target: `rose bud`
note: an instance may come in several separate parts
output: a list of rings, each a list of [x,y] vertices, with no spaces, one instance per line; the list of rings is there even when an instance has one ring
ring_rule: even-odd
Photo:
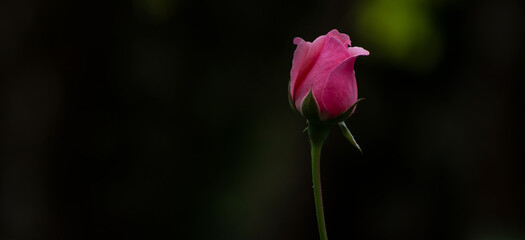
[[[294,53],[290,75],[291,75],[289,86],[289,99],[292,106],[303,116],[310,121],[330,122],[333,121],[341,122],[348,118],[353,111],[355,105],[358,101],[357,86],[354,69],[354,62],[358,56],[369,55],[368,51],[360,47],[351,47],[351,42],[349,36],[334,29],[327,34],[320,36],[312,42],[308,42],[298,37],[294,38],[293,42],[297,47]]]

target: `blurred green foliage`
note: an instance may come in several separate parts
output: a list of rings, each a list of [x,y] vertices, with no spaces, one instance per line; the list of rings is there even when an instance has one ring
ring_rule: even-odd
[[[173,13],[174,7],[175,9],[181,0],[134,0],[136,10],[140,12],[144,12],[155,21],[160,22],[167,20]]]
[[[356,33],[360,35],[362,43],[366,43],[369,48],[374,50],[375,57],[382,59],[390,64],[409,70],[409,71],[424,72],[432,71],[438,64],[442,54],[443,45],[442,40],[442,34],[435,22],[433,14],[433,8],[435,4],[433,0],[400,0],[396,1],[388,0],[371,0],[369,1],[363,1],[358,11],[353,11],[357,14]]]

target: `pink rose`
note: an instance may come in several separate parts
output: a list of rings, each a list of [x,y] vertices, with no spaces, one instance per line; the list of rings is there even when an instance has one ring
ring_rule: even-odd
[[[310,120],[314,119],[322,121],[326,121],[336,119],[346,114],[357,100],[357,86],[354,69],[354,63],[357,57],[361,55],[369,55],[368,51],[360,47],[351,47],[351,42],[348,35],[341,33],[334,29],[327,34],[319,37],[312,42],[307,42],[298,37],[294,38],[293,43],[297,45],[292,62],[291,75],[289,90],[291,104],[305,117]]]

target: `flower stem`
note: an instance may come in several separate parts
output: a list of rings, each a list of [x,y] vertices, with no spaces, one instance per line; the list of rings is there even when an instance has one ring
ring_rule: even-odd
[[[315,206],[319,232],[321,240],[327,240],[327,234],[325,221],[324,214],[321,183],[320,164],[321,151],[323,144],[327,137],[330,131],[330,125],[320,124],[315,124],[309,123],[308,130],[310,138],[311,149],[312,169],[313,190],[314,194]]]

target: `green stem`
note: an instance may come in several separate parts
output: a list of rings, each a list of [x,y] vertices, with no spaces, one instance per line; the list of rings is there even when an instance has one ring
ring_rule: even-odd
[[[310,138],[311,149],[312,167],[313,190],[314,194],[315,206],[319,232],[321,240],[327,240],[327,234],[325,221],[324,214],[322,194],[320,170],[320,165],[321,151],[323,144],[327,137],[330,131],[330,125],[320,124],[315,124],[309,123],[308,130]]]

